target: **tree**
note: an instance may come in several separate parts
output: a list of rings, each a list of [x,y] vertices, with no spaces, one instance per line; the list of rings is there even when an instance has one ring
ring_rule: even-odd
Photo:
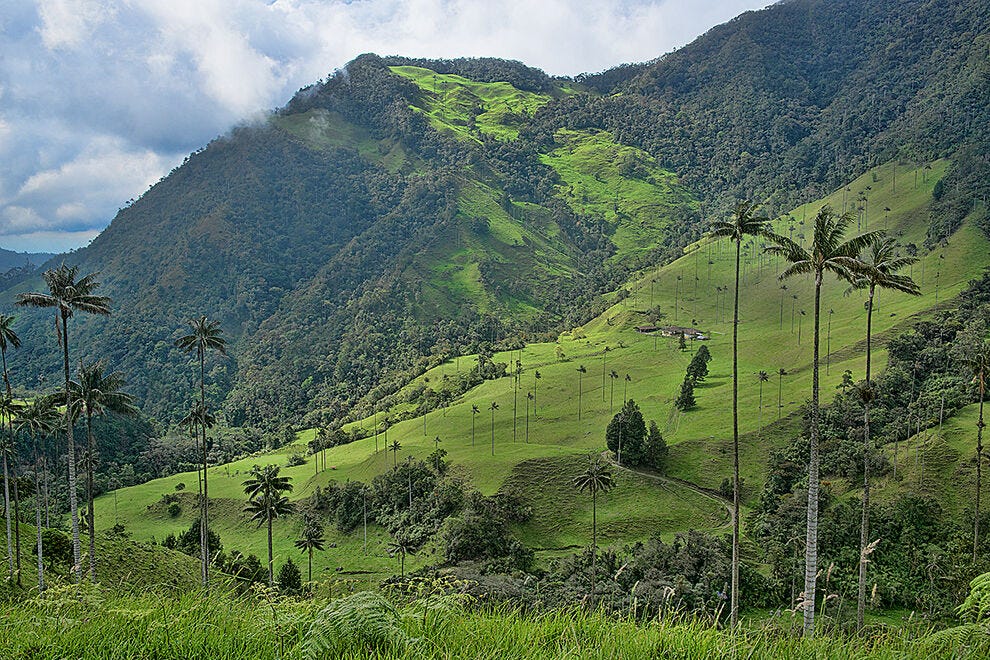
[[[733,419],[733,515],[730,620],[733,627],[738,624],[739,602],[739,590],[740,534],[739,529],[740,507],[738,407],[738,351],[739,295],[741,251],[743,239],[748,236],[768,238],[775,243],[779,237],[771,230],[769,219],[765,216],[757,215],[758,205],[748,201],[739,201],[730,219],[713,222],[711,234],[713,238],[727,238],[735,243],[735,274],[733,320],[733,392],[732,397]],[[688,398],[682,386],[682,397],[693,399],[693,391]],[[692,406],[683,407],[677,406],[683,410]]]
[[[133,397],[122,390],[126,382],[121,372],[104,373],[104,363],[97,361],[80,367],[78,380],[69,382],[72,393],[73,419],[85,418],[87,433],[86,474],[87,519],[89,534],[89,565],[90,579],[96,581],[95,513],[94,504],[94,475],[96,460],[95,446],[93,432],[93,417],[111,412],[122,415],[136,415],[139,411],[133,404]]]
[[[537,369],[534,373],[533,403],[533,411],[534,417],[537,417],[537,390],[538,382],[542,377],[541,373]]]
[[[285,594],[297,594],[302,590],[301,577],[301,572],[290,557],[281,567],[278,574],[277,584],[280,591]]]
[[[871,377],[872,335],[872,318],[877,288],[898,291],[916,296],[921,294],[919,287],[910,277],[897,273],[918,260],[913,257],[898,257],[896,240],[887,237],[870,244],[862,261],[866,266],[864,272],[853,280],[851,287],[868,290],[867,308],[865,381],[860,391],[864,412],[864,466],[857,606],[857,628],[862,629],[864,625],[869,537],[870,467],[872,444],[870,420],[870,406],[875,395]]]
[[[389,447],[389,449],[393,454],[393,467],[397,467],[397,454],[402,448],[400,443],[396,440],[394,440]]]
[[[583,376],[587,371],[583,364],[578,366],[577,371],[579,374],[579,391],[578,414],[578,421],[580,422],[581,418],[582,398],[582,386]]]
[[[777,416],[778,421],[781,415],[782,409],[782,378],[786,375],[788,375],[786,370],[783,367],[779,368],[777,373],[778,377],[778,395]]]
[[[615,381],[619,379],[619,375],[616,370],[611,370],[609,374],[610,382],[610,393],[609,397],[610,411],[611,412],[613,408],[614,396],[614,391]]]
[[[494,429],[495,413],[499,408],[498,404],[494,401],[492,401],[488,409],[491,411],[491,450],[493,457],[495,454],[495,440]]]
[[[294,507],[284,494],[292,491],[291,477],[279,475],[280,465],[267,465],[262,468],[255,465],[251,472],[251,477],[243,482],[244,491],[249,497],[248,503],[244,510],[252,514],[251,520],[257,521],[259,527],[263,524],[267,524],[268,556],[268,584],[273,587],[273,554],[272,533],[273,521],[277,518],[291,513]]]
[[[651,420],[645,441],[644,452],[644,462],[650,467],[661,473],[665,470],[669,450],[668,446],[661,433],[655,421]]]
[[[606,429],[606,444],[609,450],[615,453],[619,464],[627,464],[635,467],[643,462],[644,441],[647,431],[644,419],[639,407],[633,399],[628,399],[622,408],[610,421]]]
[[[757,378],[759,385],[759,395],[758,418],[759,437],[762,438],[762,419],[763,397],[763,387],[765,383],[769,381],[769,375],[766,371],[762,370],[757,373]]]
[[[962,357],[962,362],[970,371],[973,375],[973,382],[977,385],[979,408],[977,426],[976,471],[976,491],[974,505],[973,560],[976,563],[980,532],[979,521],[981,501],[982,475],[983,430],[985,426],[984,419],[984,403],[987,379],[990,378],[990,340],[982,340],[968,348]]]
[[[304,523],[301,537],[294,542],[295,547],[308,554],[308,581],[310,594],[312,589],[312,559],[314,550],[321,551],[325,550],[325,541],[323,527],[315,516],[307,515],[304,518]]]
[[[174,343],[178,348],[187,353],[195,351],[198,359],[200,370],[200,404],[202,415],[206,415],[207,411],[205,396],[205,356],[207,351],[212,350],[226,356],[226,344],[219,321],[211,321],[205,315],[187,321],[191,329],[190,334],[181,337]],[[203,587],[209,588],[209,539],[205,535],[208,528],[209,504],[207,472],[208,468],[206,426],[201,424],[201,437],[203,484],[203,495],[201,501],[201,516],[204,522],[201,526],[204,536],[202,540],[201,568]]]
[[[73,551],[73,571],[77,581],[81,579],[81,545],[78,510],[75,448],[71,416],[72,398],[70,387],[70,377],[67,321],[75,312],[79,312],[106,316],[110,314],[110,298],[93,293],[100,285],[94,272],[78,279],[78,267],[62,264],[56,268],[46,271],[43,276],[49,293],[30,292],[17,295],[16,304],[20,306],[55,309],[57,334],[63,350],[64,402],[65,406],[64,419],[67,442],[68,482]]]
[[[37,398],[30,404],[22,409],[16,421],[18,431],[25,431],[32,439],[35,469],[35,496],[38,572],[38,587],[40,592],[45,590],[43,560],[42,517],[41,518],[42,500],[41,496],[42,488],[41,484],[42,458],[45,453],[43,444],[43,438],[51,434],[57,426],[59,414],[54,397],[45,396]]]
[[[527,392],[526,399],[527,397],[526,409],[525,432],[525,438],[527,444],[529,441],[529,410],[530,402],[535,401],[535,395],[531,392]]]
[[[614,487],[615,483],[611,472],[598,456],[592,455],[590,459],[590,464],[587,470],[572,479],[572,485],[582,493],[586,491],[591,492],[593,508],[592,541],[591,603],[594,604],[596,569],[597,545],[597,496],[598,492],[606,493]]]
[[[12,420],[20,413],[21,407],[10,394],[2,394],[0,398],[0,425],[2,425],[3,436],[0,440],[0,457],[2,457],[4,485],[4,499],[9,576],[12,582],[15,576],[14,537],[12,533],[12,521],[10,501],[10,490],[9,486],[14,469],[9,469],[9,462],[12,466],[17,464],[12,426]],[[18,572],[19,570],[19,528],[17,534],[18,539],[17,548]],[[15,522],[19,525],[19,521],[15,516]]]
[[[480,413],[480,410],[477,405],[472,405],[471,414],[472,412],[472,446],[476,445],[475,444],[475,419],[476,415]]]
[[[805,561],[804,632],[809,637],[814,634],[815,602],[818,562],[817,544],[818,536],[818,513],[820,482],[820,465],[819,446],[820,426],[819,381],[821,291],[825,275],[831,273],[842,279],[849,281],[865,272],[866,267],[858,258],[860,252],[879,238],[878,232],[872,232],[844,241],[844,235],[853,218],[850,214],[836,215],[827,204],[816,214],[811,246],[808,250],[787,239],[781,239],[771,250],[784,256],[789,265],[778,277],[782,280],[798,275],[812,275],[815,287],[812,374],[812,392]]]
[[[11,316],[0,314],[0,356],[2,356],[2,372],[5,390],[5,395],[3,403],[3,414],[0,418],[0,423],[6,433],[6,440],[0,448],[2,455],[2,462],[4,485],[4,501],[7,547],[10,578],[14,579],[14,558],[13,554],[10,497],[10,487],[11,471],[8,465],[8,459],[14,459],[14,447],[12,425],[13,416],[19,408],[13,401],[6,360],[6,353],[9,348],[19,348],[21,344],[20,340],[12,326],[15,319]]]
[[[711,355],[706,346],[702,346],[695,354],[688,366],[686,372],[687,377],[691,379],[694,385],[705,380],[709,372],[708,363],[711,359]]]
[[[400,575],[404,577],[404,567],[406,555],[415,555],[416,545],[409,537],[400,534],[394,538],[393,542],[388,545],[388,551],[390,555],[399,558],[400,566]]]
[[[680,394],[675,402],[675,407],[682,412],[687,411],[696,406],[696,403],[694,395],[694,388],[692,380],[686,375],[682,383]]]

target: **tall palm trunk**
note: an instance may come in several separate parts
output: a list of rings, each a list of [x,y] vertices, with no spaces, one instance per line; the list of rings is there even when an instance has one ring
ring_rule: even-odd
[[[17,480],[17,465],[15,461],[12,471],[14,478],[13,484],[14,502],[14,524],[15,546],[15,557],[17,581],[19,587],[21,584],[21,547],[19,529],[20,514],[19,513],[19,492]]]
[[[594,607],[594,603],[596,579],[597,540],[596,529],[597,531],[597,489],[592,487],[593,509],[593,532],[592,555],[591,588],[591,606]]]
[[[270,512],[267,518],[267,531],[268,553],[268,581],[269,587],[274,586],[273,575],[273,541],[272,518]]]
[[[75,450],[71,412],[72,402],[71,398],[67,322],[67,314],[63,311],[61,315],[63,350],[63,362],[65,401],[65,417],[67,444],[68,466],[68,482],[73,554],[73,565],[72,570],[78,583],[82,579],[81,556],[81,544],[78,511],[77,484]]]
[[[12,430],[11,414],[7,413],[6,420],[0,419],[0,424],[6,421],[8,436],[9,447],[2,448],[3,477],[4,481],[4,503],[9,574],[12,581],[14,577],[14,562],[12,542],[12,532],[10,502],[10,476],[11,472],[8,467],[8,448],[12,456],[14,440]],[[11,389],[7,372],[5,350],[1,350],[3,375],[7,398],[11,398]]]
[[[9,486],[10,478],[10,472],[8,468],[7,452],[3,451],[2,461],[3,465],[4,493],[4,499],[6,530],[7,549],[9,570],[9,576],[12,581],[14,577],[14,562],[12,542],[12,530],[10,506],[10,490]]]
[[[976,562],[979,542],[980,524],[981,485],[982,471],[982,440],[984,424],[984,413],[985,381],[986,375],[981,367],[979,375],[979,407],[977,441],[977,462],[976,485],[975,504],[973,552],[973,561]]]
[[[731,577],[730,623],[734,627],[738,624],[739,596],[740,528],[739,522],[740,512],[739,442],[738,421],[738,341],[740,262],[741,240],[737,239],[736,252],[733,328],[733,386],[732,399],[733,421],[733,513]]]
[[[208,514],[207,450],[206,424],[202,423],[201,428],[203,482],[203,496],[201,502],[201,523],[200,527],[201,541],[201,568],[203,587],[209,589],[209,555]],[[205,351],[199,347],[198,356],[200,361],[201,381],[201,407],[204,417],[206,412],[205,401]],[[271,583],[271,569],[269,565],[269,583]]]
[[[38,445],[40,441],[34,437],[35,479],[36,525],[37,549],[38,587],[41,593],[45,588],[44,579],[43,554],[42,531],[41,502],[41,492],[40,472],[41,460],[39,456]]]
[[[810,445],[805,563],[804,608],[804,634],[809,637],[814,635],[815,602],[818,555],[817,551],[820,459],[819,454],[819,428],[820,416],[819,403],[820,301],[822,281],[822,274],[816,274],[815,285],[813,357],[812,410]]]
[[[869,475],[871,451],[870,409],[872,398],[871,365],[871,336],[872,318],[875,293],[875,286],[871,285],[869,295],[867,307],[866,366],[866,391],[864,399],[864,468],[859,567],[857,605],[857,629],[862,629],[864,625],[867,573],[867,547],[869,543],[869,519],[870,485]]]
[[[95,512],[94,499],[94,439],[92,429],[92,412],[87,408],[86,414],[87,428],[87,461],[86,480],[87,514],[89,533],[89,571],[91,581],[96,582]]]

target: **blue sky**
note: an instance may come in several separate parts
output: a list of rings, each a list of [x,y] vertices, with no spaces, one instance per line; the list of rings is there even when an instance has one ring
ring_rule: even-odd
[[[0,248],[56,252],[86,245],[128,200],[139,196],[191,152],[239,122],[249,121],[286,102],[295,90],[321,78],[363,52],[429,57],[493,56],[519,60],[558,76],[600,71],[621,63],[649,60],[685,44],[708,29],[745,11],[765,7],[769,0],[639,0],[583,2],[572,0],[352,0],[4,0],[0,5]]]

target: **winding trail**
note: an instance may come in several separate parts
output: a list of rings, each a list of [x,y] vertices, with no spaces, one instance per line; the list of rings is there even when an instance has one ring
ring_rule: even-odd
[[[655,481],[670,492],[673,492],[672,485],[684,487],[718,503],[725,511],[725,522],[714,529],[720,529],[731,527],[733,510],[730,503],[713,489],[706,488],[692,482],[674,477],[663,476],[653,471],[628,467],[617,463],[611,451],[604,451],[602,455],[609,463],[618,469],[633,473]]]

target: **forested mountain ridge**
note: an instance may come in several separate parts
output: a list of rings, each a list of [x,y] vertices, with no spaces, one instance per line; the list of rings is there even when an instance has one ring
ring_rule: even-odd
[[[988,87],[988,19],[979,2],[920,1],[871,3],[795,0],[746,14],[658,61],[571,80],[554,79],[518,63],[490,60],[427,61],[363,55],[322,82],[302,90],[267,122],[239,128],[207,145],[122,212],[92,244],[68,257],[85,271],[98,270],[116,309],[110,318],[78,320],[79,356],[103,357],[125,372],[148,413],[174,419],[188,403],[194,374],[173,344],[187,318],[201,314],[219,318],[232,341],[230,359],[210,361],[213,401],[223,402],[230,422],[262,424],[311,412],[311,422],[339,418],[365,395],[393,390],[434,355],[476,351],[502,339],[576,324],[600,309],[601,293],[618,288],[632,270],[675,253],[737,196],[754,196],[779,211],[889,159],[920,163],[945,155],[955,162],[932,209],[932,241],[952,231],[983,194],[986,164]],[[37,374],[56,372],[47,316],[23,313],[18,325],[29,340],[11,361],[16,382],[34,384]]]

